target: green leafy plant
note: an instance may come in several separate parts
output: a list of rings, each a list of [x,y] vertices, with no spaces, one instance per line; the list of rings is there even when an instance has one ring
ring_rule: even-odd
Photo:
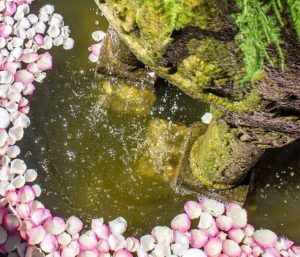
[[[287,0],[287,2],[291,18],[292,21],[294,25],[295,30],[298,36],[299,41],[300,39],[300,1],[298,0]]]
[[[171,34],[174,30],[178,30],[182,28],[188,23],[190,22],[194,14],[193,13],[191,9],[192,7],[193,9],[193,5],[190,6],[183,1],[181,0],[162,0],[163,18],[165,20],[168,22],[169,30]]]
[[[259,0],[236,0],[237,4],[241,11],[236,18],[236,23],[239,28],[239,32],[236,38],[244,55],[244,60],[246,73],[245,80],[255,80],[262,72],[264,62],[266,61],[271,65],[275,65],[276,60],[274,60],[274,56],[270,56],[268,49],[271,46],[275,47],[278,55],[278,62],[280,65],[282,70],[284,70],[284,55],[281,46],[280,28],[283,26],[283,22],[281,18],[281,12],[282,8],[281,1],[271,0],[266,3],[264,3]]]

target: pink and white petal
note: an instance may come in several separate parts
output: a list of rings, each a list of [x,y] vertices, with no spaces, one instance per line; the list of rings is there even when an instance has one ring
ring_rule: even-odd
[[[269,230],[263,229],[265,230],[259,230],[255,231],[254,235],[253,236],[254,241],[260,246],[265,249],[266,248],[271,248],[275,247],[276,244],[278,239],[277,235],[273,232]]]
[[[16,72],[15,77],[15,81],[20,82],[24,84],[29,84],[33,83],[35,79],[34,75],[26,70],[20,70]]]
[[[118,234],[122,234],[126,231],[127,225],[127,223],[125,219],[121,217],[118,217],[118,218],[110,222],[109,221],[109,226],[111,233],[116,235]]]
[[[217,256],[222,253],[222,249],[223,241],[218,238],[210,238],[208,242],[204,247],[204,252],[209,256]]]
[[[182,257],[207,257],[207,256],[202,250],[198,249],[191,248],[193,249],[190,249],[184,253]]]
[[[31,245],[36,245],[42,242],[46,235],[46,233],[45,229],[41,226],[38,226],[34,228],[28,231],[27,230],[28,242]]]
[[[238,204],[232,203],[226,207],[226,215],[232,218],[233,220],[234,226],[238,228],[245,228],[247,224],[247,212],[243,209]]]
[[[125,249],[120,249],[122,250],[118,250],[114,253],[113,257],[133,257],[133,256],[129,251]]]
[[[40,249],[41,248],[43,252],[47,253],[51,253],[55,252],[58,248],[58,242],[55,236],[47,234],[46,235],[40,245]]]
[[[30,214],[31,219],[37,226],[43,224],[47,218],[52,217],[51,213],[48,209],[44,208],[38,208],[33,210],[32,209],[31,216]]]
[[[7,240],[8,234],[6,230],[7,229],[4,229],[0,224],[0,246],[2,244]]]
[[[106,239],[106,241],[109,237],[111,233],[110,230],[110,229],[107,225],[103,224],[104,225],[98,226],[96,229],[94,226],[94,231],[98,238],[101,239]]]
[[[108,241],[104,239],[102,239],[102,241],[101,239],[97,245],[97,249],[99,252],[108,253],[110,250],[110,246]]]
[[[28,64],[36,62],[39,58],[39,55],[37,53],[33,52],[31,53],[23,54],[21,57],[21,61]]]
[[[96,236],[92,233],[88,233],[88,232],[80,236],[78,241],[80,246],[80,249],[83,250],[92,250],[96,249],[97,245],[98,242]]]
[[[208,241],[209,240],[207,234],[203,232],[200,230],[195,229],[191,231],[191,244],[193,248],[202,248]]]
[[[66,222],[66,228],[67,232],[71,235],[74,235],[78,233],[82,230],[83,226],[83,225],[82,221],[78,218],[74,216],[71,216]]]
[[[225,206],[224,204],[212,199],[205,198],[201,200],[201,205],[204,210],[209,213],[215,217],[218,217],[224,214],[225,210]]]
[[[223,253],[224,253],[230,257],[239,257],[242,251],[241,248],[235,241],[231,240],[225,240],[223,243]]]
[[[239,244],[240,243],[244,240],[245,236],[245,234],[243,230],[241,229],[235,228],[237,229],[231,229],[228,233],[228,237],[234,241]]]
[[[31,201],[34,200],[35,196],[35,192],[34,191],[32,188],[32,187],[26,185],[20,189],[18,193],[19,199],[20,202],[22,203],[26,203]]]
[[[16,211],[18,215],[21,219],[25,219],[29,217],[30,215],[31,210],[29,206],[27,205],[29,204],[18,204],[16,207]]]
[[[233,228],[233,222],[232,218],[229,217],[224,215],[222,215],[216,218],[216,223],[219,229],[226,232]]]
[[[125,238],[121,235],[113,235],[113,234],[109,236],[108,240],[110,247],[110,249],[114,251],[119,250],[125,248],[125,242],[126,244]]]
[[[194,201],[189,201],[185,203],[184,208],[185,212],[186,212],[190,219],[194,219],[199,218],[202,212],[202,209],[199,203]]]
[[[44,45],[45,41],[44,42],[44,37],[40,34],[36,34],[34,38],[35,43],[39,46],[40,46]]]
[[[7,253],[9,253],[16,250],[18,245],[20,245],[21,241],[21,239],[19,233],[11,233],[13,234],[8,234],[7,240],[6,241],[3,245],[3,250]]]
[[[3,219],[3,226],[8,232],[12,232],[16,231],[19,227],[20,226],[20,222],[19,218],[16,215],[9,213],[5,215]]]
[[[52,57],[50,53],[48,52],[45,53],[39,56],[39,58],[36,63],[37,63],[38,68],[42,71],[44,71],[52,69]]]
[[[172,220],[171,224],[171,228],[175,231],[181,232],[182,233],[186,232],[190,229],[191,225],[191,221],[188,215],[186,214],[179,214]]]
[[[64,221],[64,220],[58,217],[49,217],[45,222],[44,226],[45,228],[47,233],[51,235],[59,235],[65,231],[66,229],[66,225]]]
[[[98,251],[96,250],[83,250],[85,251],[81,251],[78,257],[98,257]]]

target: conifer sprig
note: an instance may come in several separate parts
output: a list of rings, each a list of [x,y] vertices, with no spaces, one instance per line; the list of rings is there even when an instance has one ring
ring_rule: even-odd
[[[237,0],[237,4],[241,11],[236,18],[236,22],[239,28],[239,32],[236,38],[244,55],[244,60],[246,73],[245,80],[255,80],[262,69],[265,61],[271,65],[275,65],[274,56],[270,56],[268,49],[272,46],[276,49],[278,56],[278,63],[280,64],[282,71],[284,68],[284,55],[281,46],[281,42],[280,29],[283,24],[281,17],[281,11],[282,7],[280,1],[271,0],[267,3],[263,3],[259,0]]]

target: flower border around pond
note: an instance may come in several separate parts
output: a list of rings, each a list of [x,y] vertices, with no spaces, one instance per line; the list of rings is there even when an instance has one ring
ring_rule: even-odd
[[[31,123],[27,116],[29,109],[27,96],[32,94],[35,88],[33,82],[42,82],[46,75],[45,71],[52,69],[52,55],[48,52],[38,53],[42,50],[47,50],[55,46],[63,45],[64,49],[72,49],[74,42],[69,36],[69,28],[65,26],[61,15],[54,13],[53,5],[47,5],[41,8],[38,15],[30,14],[30,6],[34,0],[0,0],[0,130],[0,252],[10,257],[18,256],[23,257],[77,257],[129,257],[133,256],[144,257],[173,257],[180,256],[187,257],[218,256],[222,257],[247,256],[300,256],[300,248],[291,241],[283,238],[278,238],[276,234],[268,230],[256,230],[247,221],[247,212],[235,203],[225,204],[213,200],[204,198],[197,201],[190,201],[185,204],[184,211],[173,219],[170,227],[156,226],[151,233],[138,239],[133,237],[125,238],[123,235],[128,224],[121,216],[105,225],[102,218],[92,220],[91,230],[81,234],[83,224],[81,220],[74,216],[66,220],[52,215],[49,209],[36,199],[41,193],[40,185],[31,185],[37,177],[37,172],[28,168],[23,160],[16,158],[20,153],[20,148],[14,144],[22,139],[24,131]],[[97,45],[90,48],[91,53],[90,60],[97,61],[100,54],[101,45]],[[96,33],[92,37],[100,42],[104,34]],[[197,224],[194,229],[192,224],[197,219]]]

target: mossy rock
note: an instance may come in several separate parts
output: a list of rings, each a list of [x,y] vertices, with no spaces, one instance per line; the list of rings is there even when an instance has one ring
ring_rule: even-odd
[[[195,141],[190,154],[190,165],[194,176],[205,186],[224,190],[233,188],[242,183],[251,167],[255,164],[264,152],[264,150],[250,143],[240,141],[238,135],[239,131],[236,129],[231,129],[226,123],[217,117],[213,121],[209,126],[205,134],[201,136]]]
[[[175,1],[163,0],[138,0],[134,1],[122,0],[107,0],[105,4],[98,4],[103,13],[111,24],[138,59],[157,74],[179,88],[192,97],[198,99],[233,110],[243,111],[249,109],[248,105],[255,106],[252,102],[245,100],[249,91],[247,87],[243,90],[234,90],[242,86],[237,82],[244,76],[242,57],[234,39],[234,26],[229,17],[229,12],[226,8],[226,1],[190,0],[179,0]]]
[[[134,82],[143,82],[148,84],[152,84],[156,81],[156,76],[150,76],[150,72],[144,65],[144,64],[137,60],[135,56],[130,50],[127,45],[123,42],[116,31],[115,31],[110,25],[102,45],[101,50],[101,55],[97,67],[97,74],[125,79]]]

